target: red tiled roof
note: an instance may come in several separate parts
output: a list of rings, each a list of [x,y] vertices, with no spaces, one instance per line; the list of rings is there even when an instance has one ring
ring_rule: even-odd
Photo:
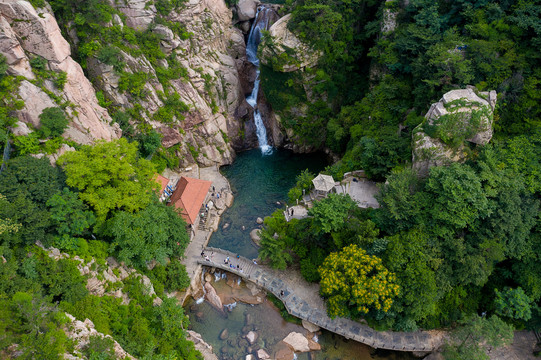
[[[182,209],[181,214],[188,224],[194,224],[203,203],[204,202],[212,182],[188,177],[181,177],[177,184],[176,188],[171,197],[171,202],[175,207],[177,209]]]
[[[164,191],[169,182],[169,179],[168,179],[163,176],[159,174],[155,174],[154,178],[153,178],[160,186],[160,194],[159,192],[160,196]]]

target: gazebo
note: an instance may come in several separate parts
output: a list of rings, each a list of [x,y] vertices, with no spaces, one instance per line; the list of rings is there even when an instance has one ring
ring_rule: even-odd
[[[328,175],[324,175],[320,173],[319,175],[312,180],[312,182],[314,186],[315,192],[315,196],[318,197],[325,197],[334,189],[335,183],[335,182],[332,176]]]

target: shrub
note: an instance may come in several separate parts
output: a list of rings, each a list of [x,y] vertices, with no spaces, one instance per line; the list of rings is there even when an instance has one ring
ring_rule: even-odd
[[[40,130],[44,138],[45,137],[54,137],[62,135],[67,126],[69,122],[64,113],[60,108],[56,107],[52,108],[47,108],[43,110],[39,117],[41,125]]]
[[[173,259],[167,266],[165,269],[166,271],[166,280],[164,284],[166,289],[169,291],[182,290],[186,289],[190,284],[190,279],[186,271],[186,267],[177,260]]]

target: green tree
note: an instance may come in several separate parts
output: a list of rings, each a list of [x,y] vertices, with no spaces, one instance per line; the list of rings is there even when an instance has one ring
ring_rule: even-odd
[[[309,215],[314,217],[313,222],[318,232],[327,233],[339,231],[344,227],[348,219],[358,207],[355,201],[347,194],[329,194],[328,196],[320,201],[315,202],[312,208],[308,212]]]
[[[526,295],[521,287],[515,288],[517,289],[507,288],[500,292],[497,288],[495,291],[496,297],[494,301],[496,311],[499,315],[514,319],[528,321],[531,317],[531,299]]]
[[[7,61],[6,57],[2,54],[0,54],[0,79],[5,76],[6,73],[9,66],[7,63]]]
[[[288,197],[291,202],[295,202],[298,199],[300,199],[303,193],[303,189],[307,194],[312,186],[312,181],[314,178],[316,176],[307,169],[304,169],[296,178],[296,184],[288,193]]]
[[[377,310],[385,312],[389,311],[395,297],[401,292],[396,282],[396,276],[384,267],[380,258],[368,255],[356,245],[350,245],[339,252],[331,253],[325,260],[319,270],[321,277],[320,292],[327,300],[327,313],[333,318],[337,316],[351,316],[355,318],[367,313],[371,310]]]
[[[119,259],[129,265],[144,267],[149,262],[155,259],[164,266],[168,257],[177,257],[182,256],[189,241],[185,222],[172,208],[161,203],[156,200],[144,209],[134,214],[123,211],[117,213],[107,224],[107,228],[104,234],[112,238],[112,251],[116,250]]]
[[[0,235],[0,244],[8,248],[15,248],[21,245],[29,245],[35,243],[38,239],[43,242],[47,243],[49,237],[50,217],[48,212],[36,203],[30,200],[27,192],[20,190],[11,194],[12,200],[3,202],[0,207],[0,218],[5,219],[10,219],[11,223],[22,224],[17,232],[5,232]]]
[[[71,351],[72,347],[65,333],[60,327],[66,320],[65,316],[45,300],[34,294],[23,292],[17,292],[12,298],[9,305],[11,318],[3,319],[9,325],[15,336],[14,340],[19,343],[22,353],[21,357],[25,359],[38,359],[51,360],[58,359],[63,353]]]
[[[95,217],[93,213],[87,210],[87,206],[78,198],[78,194],[69,190],[68,188],[64,188],[62,191],[52,196],[47,202],[51,217],[56,230],[60,235],[79,236],[83,236],[88,229],[95,223]]]
[[[392,233],[408,229],[416,224],[421,210],[422,202],[419,191],[422,189],[420,180],[412,169],[393,170],[388,178],[386,184],[382,186],[381,191],[375,196],[382,207],[376,211],[376,221],[381,228],[392,234]]]
[[[8,200],[12,200],[16,195],[17,191],[23,191],[30,201],[35,202],[40,205],[45,205],[49,197],[61,190],[64,186],[65,177],[60,169],[52,167],[47,158],[37,159],[31,156],[20,156],[10,160],[7,164],[7,169],[0,174],[0,191]]]
[[[436,313],[436,305],[441,295],[442,290],[440,290],[437,284],[436,275],[435,271],[431,268],[430,264],[438,261],[432,258],[430,253],[429,236],[418,229],[412,229],[408,231],[399,233],[389,238],[387,248],[384,259],[390,271],[397,274],[397,281],[402,291],[393,304],[393,310],[405,318],[415,322],[419,322],[428,316]]]
[[[69,122],[64,113],[63,110],[57,107],[53,107],[49,108],[45,108],[39,116],[40,122],[40,130],[44,138],[59,136],[62,135],[67,126]]]
[[[22,225],[15,222],[12,219],[8,218],[4,218],[0,217],[0,235],[4,234],[5,233],[15,233],[20,229]],[[9,203],[4,195],[0,194],[0,207],[3,208],[9,206]]]
[[[451,341],[444,347],[443,355],[446,360],[454,360],[471,359],[488,360],[489,356],[486,353],[486,347],[499,347],[507,345],[511,343],[513,339],[513,327],[503,321],[495,315],[489,318],[480,317],[475,315],[459,323],[461,326],[454,330],[451,334]]]
[[[158,185],[152,179],[154,168],[151,162],[137,157],[137,143],[129,143],[126,139],[122,138],[111,142],[97,141],[94,146],[83,146],[81,150],[66,153],[59,158],[58,163],[63,167],[67,177],[66,184],[80,190],[80,198],[93,208],[99,221],[103,221],[111,211],[123,210],[129,212],[140,210],[150,204],[153,194]]]
[[[186,270],[186,267],[178,260],[172,259],[165,269],[166,274],[166,278],[164,284],[166,289],[171,292],[186,289],[190,284],[190,278]]]
[[[431,169],[430,174],[425,186],[425,190],[429,197],[425,204],[425,215],[424,224],[431,226],[433,231],[442,235],[467,228],[475,229],[478,221],[486,217],[489,213],[488,201],[482,187],[480,180],[475,172],[468,166],[455,163],[447,167],[435,167]]]
[[[115,360],[114,345],[114,341],[111,337],[107,337],[98,335],[91,335],[88,340],[88,344],[83,348],[83,354],[90,360]]]

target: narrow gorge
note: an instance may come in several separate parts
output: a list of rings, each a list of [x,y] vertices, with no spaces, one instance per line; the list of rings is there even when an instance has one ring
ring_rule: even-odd
[[[539,1],[351,0],[0,0],[0,358],[99,360],[126,359],[254,360],[431,359],[533,360],[541,354],[541,93]]]

